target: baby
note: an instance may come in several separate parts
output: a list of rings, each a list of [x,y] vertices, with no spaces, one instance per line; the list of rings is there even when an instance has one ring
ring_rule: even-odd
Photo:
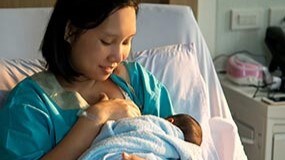
[[[132,118],[125,118],[115,121],[108,121],[102,128],[100,133],[93,142],[91,146],[79,159],[120,159],[122,153],[125,152],[137,155],[140,157],[147,159],[201,159],[201,151],[200,147],[202,140],[202,129],[197,121],[189,115],[185,114],[177,114],[179,115],[170,116],[164,119],[156,116],[148,115]]]

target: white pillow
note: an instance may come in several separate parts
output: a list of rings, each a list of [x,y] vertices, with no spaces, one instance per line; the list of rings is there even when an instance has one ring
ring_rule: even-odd
[[[139,62],[147,69],[152,73],[164,84],[165,84],[170,94],[173,101],[174,108],[176,113],[187,113],[192,115],[196,119],[201,122],[204,111],[203,107],[208,107],[205,99],[206,95],[205,90],[205,83],[202,77],[200,72],[194,44],[190,43],[191,44],[181,44],[162,47],[143,51],[139,52],[133,53],[129,57],[131,61],[135,61]],[[208,116],[207,112],[205,116],[209,117]]]
[[[203,154],[203,159],[218,159],[218,155],[213,142],[211,132],[209,126],[210,113],[210,109],[207,101],[208,95],[206,89],[206,85],[200,71],[199,67],[199,63],[197,57],[195,45],[192,43],[187,44],[180,44],[162,47],[133,53],[130,54],[129,59],[131,61],[136,61],[140,63],[147,69],[156,76],[156,78],[162,82],[167,88],[171,96],[173,102],[174,108],[175,113],[186,113],[191,115],[199,122],[202,127],[203,133],[203,140],[201,145]]]
[[[0,76],[1,74],[0,81],[0,109],[5,98],[6,96],[11,89],[19,82],[26,77],[31,75],[44,69],[44,62],[40,60],[36,59],[31,60],[17,59],[10,60],[6,59],[0,59]]]
[[[4,90],[5,91],[10,90],[20,81],[26,77],[40,71],[44,69],[44,67],[45,63],[41,60],[35,59],[31,60],[17,59],[7,60],[9,59],[0,59],[0,76],[1,74],[0,83],[0,90]]]

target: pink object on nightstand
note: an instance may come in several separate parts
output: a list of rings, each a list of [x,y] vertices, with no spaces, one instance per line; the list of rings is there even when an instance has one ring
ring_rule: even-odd
[[[263,72],[265,67],[256,61],[249,57],[245,55],[241,54],[237,54],[230,57],[229,58],[227,62],[227,75],[230,80],[238,84],[249,85],[249,84],[254,85],[259,85],[263,84]]]

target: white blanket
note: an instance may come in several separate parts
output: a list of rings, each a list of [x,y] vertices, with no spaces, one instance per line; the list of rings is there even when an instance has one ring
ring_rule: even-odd
[[[177,159],[190,160],[192,159],[197,160],[201,159],[201,151],[200,147],[194,144],[184,141],[184,137],[182,131],[177,127],[173,125],[167,121],[161,118],[149,115],[133,118],[128,118],[122,119],[118,121],[108,121],[102,128],[101,132],[94,141],[92,145],[80,158],[84,160],[89,159],[95,160],[98,159],[121,159],[122,152],[126,152],[128,153],[137,155],[143,158],[154,160],[159,160],[172,158],[173,159]]]

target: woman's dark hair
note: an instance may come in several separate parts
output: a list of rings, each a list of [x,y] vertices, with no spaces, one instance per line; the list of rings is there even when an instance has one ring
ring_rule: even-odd
[[[42,41],[41,48],[42,54],[47,63],[46,67],[48,70],[56,75],[62,76],[65,80],[69,81],[74,80],[75,77],[81,74],[75,71],[70,63],[70,55],[71,47],[69,43],[65,40],[66,32],[66,28],[70,25],[76,29],[76,31],[72,33],[71,32],[72,36],[78,37],[81,33],[89,29],[95,28],[103,22],[106,18],[117,10],[129,6],[134,7],[137,14],[138,8],[139,0],[57,0],[52,14],[50,19],[44,36]]]

